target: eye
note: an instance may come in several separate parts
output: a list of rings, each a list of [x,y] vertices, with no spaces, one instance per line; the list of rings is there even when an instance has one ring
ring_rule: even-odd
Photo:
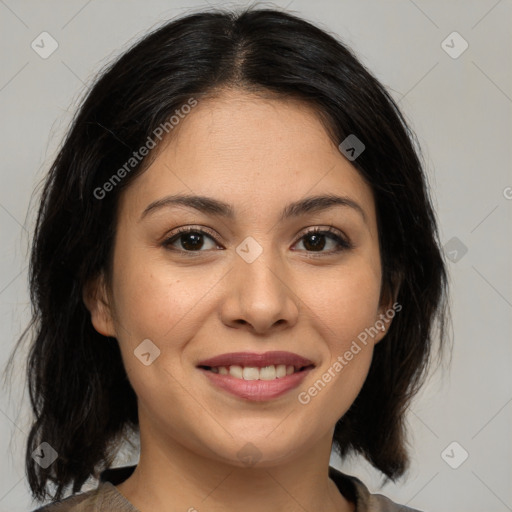
[[[205,246],[204,237],[208,238],[213,242],[215,241],[212,235],[202,229],[194,228],[188,227],[190,228],[180,228],[173,235],[162,242],[162,245],[166,248],[172,250],[176,250],[184,252],[202,252],[201,249]],[[217,247],[216,243],[212,243],[210,248],[206,247],[209,249]],[[177,242],[181,242],[179,247],[173,247]]]
[[[218,248],[214,235],[202,229],[190,227],[179,228],[179,229],[169,237],[162,242],[162,246],[169,250],[175,250],[184,253],[203,252],[205,250]],[[320,253],[333,253],[352,248],[352,244],[336,230],[330,226],[328,229],[315,228],[302,235],[298,243],[302,242],[307,252]],[[327,251],[322,250],[329,244],[324,239],[330,240],[332,248]],[[210,239],[210,248],[205,242],[205,238]]]
[[[331,227],[327,228],[328,229],[315,228],[307,232],[300,238],[299,243],[302,242],[308,252],[333,253],[352,248],[352,244],[344,237],[338,233],[338,231]],[[335,246],[332,250],[322,251],[328,244],[325,240],[326,238],[331,240],[331,246]]]

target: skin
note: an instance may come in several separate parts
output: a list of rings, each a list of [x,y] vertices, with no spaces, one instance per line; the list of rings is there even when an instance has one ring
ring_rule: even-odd
[[[353,403],[367,376],[375,344],[388,332],[380,331],[306,406],[298,402],[298,394],[309,389],[349,348],[360,332],[373,325],[391,304],[380,304],[381,266],[373,192],[332,141],[314,111],[295,100],[269,99],[231,89],[214,98],[202,100],[180,124],[168,144],[160,146],[156,159],[121,195],[115,244],[112,289],[108,290],[102,278],[90,283],[83,294],[95,328],[99,333],[117,338],[128,377],[138,397],[141,448],[138,468],[117,489],[142,512],[195,510],[222,511],[352,511],[354,507],[327,476],[334,425]],[[317,366],[297,388],[276,399],[260,402],[244,400],[213,386],[196,366],[201,360],[227,352],[248,351],[261,353],[272,350],[289,350],[312,360]],[[140,220],[142,212],[151,202],[175,193],[210,196],[233,205],[235,219],[222,218],[184,207],[160,208]],[[361,205],[365,218],[355,209],[343,205],[279,222],[282,207],[294,201],[322,193],[346,196]],[[315,250],[305,233],[314,227],[325,228],[331,225],[354,246],[335,253],[337,241],[324,236],[325,247]],[[168,249],[161,244],[183,226],[212,230],[216,238],[202,237],[203,245],[194,251],[189,235],[178,237]],[[247,236],[252,236],[264,251],[250,264],[234,250]],[[144,339],[149,339],[160,349],[160,356],[146,367],[133,353]],[[260,460],[252,467],[236,455],[250,441],[258,449]]]

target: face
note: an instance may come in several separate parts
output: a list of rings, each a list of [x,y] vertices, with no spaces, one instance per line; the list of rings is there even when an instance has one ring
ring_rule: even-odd
[[[138,397],[139,419],[156,443],[176,443],[204,457],[242,466],[240,451],[252,443],[263,466],[291,459],[332,434],[334,425],[356,398],[368,373],[374,345],[386,334],[373,328],[389,305],[380,305],[381,269],[375,208],[371,189],[330,139],[313,110],[298,102],[258,98],[236,91],[214,99],[202,100],[181,123],[172,140],[163,148],[148,169],[134,180],[121,196],[115,243],[111,298],[97,291],[94,300],[84,295],[95,329],[118,340],[128,377]],[[260,354],[277,351],[288,352],[309,360],[308,369],[295,372],[307,364],[295,362],[294,374],[268,381],[247,367],[269,366],[276,354],[258,363],[246,358],[241,380],[236,370],[202,369],[200,363],[216,356],[241,352]],[[202,208],[161,201],[179,195],[202,196],[230,207],[231,217],[219,208]],[[321,202],[302,203],[310,197],[339,196],[341,201]],[[292,359],[284,359],[278,365],[294,366]],[[271,379],[273,369],[268,367],[266,377]],[[373,333],[361,342],[370,327]]]

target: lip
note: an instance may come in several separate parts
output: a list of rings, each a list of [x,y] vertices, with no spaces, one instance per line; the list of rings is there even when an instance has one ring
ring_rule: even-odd
[[[264,401],[277,398],[300,385],[305,378],[316,365],[310,360],[295,353],[284,351],[271,351],[260,354],[251,352],[239,352],[222,354],[202,361],[196,366],[206,376],[213,385],[237,397],[252,401]],[[271,365],[285,365],[304,369],[283,377],[270,380],[245,380],[234,377],[230,374],[226,375],[215,373],[207,369],[213,367],[228,367],[234,365],[260,368]]]
[[[215,367],[237,365],[247,367],[256,367],[260,368],[271,365],[280,365],[294,366],[298,368],[314,365],[312,361],[297,354],[285,351],[271,351],[260,354],[251,352],[244,352],[228,353],[219,355],[202,361],[197,364],[198,367],[202,366]]]
[[[283,395],[289,391],[299,386],[313,368],[314,367],[310,367],[299,372],[269,381],[261,380],[247,380],[236,378],[230,375],[224,375],[215,373],[203,368],[198,368],[209,380],[212,384],[233,395],[251,401],[265,401],[275,399]]]

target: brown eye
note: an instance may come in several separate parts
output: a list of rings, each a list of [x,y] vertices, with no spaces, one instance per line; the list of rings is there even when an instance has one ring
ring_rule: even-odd
[[[205,245],[205,237],[215,242],[213,237],[204,231],[196,228],[183,228],[162,242],[162,244],[166,249],[188,252],[201,252],[201,251]],[[172,247],[178,242],[179,242],[179,247]],[[209,248],[214,248],[218,246],[216,243],[213,243],[213,247]]]
[[[337,232],[330,228],[326,230],[316,228],[311,230],[302,236],[300,240],[302,241],[303,245],[308,252],[323,252],[327,253],[338,252],[346,249],[350,249],[352,246],[345,238],[337,234]],[[330,245],[334,247],[329,250],[325,251],[323,249],[330,244],[325,240],[327,239],[331,241]]]

